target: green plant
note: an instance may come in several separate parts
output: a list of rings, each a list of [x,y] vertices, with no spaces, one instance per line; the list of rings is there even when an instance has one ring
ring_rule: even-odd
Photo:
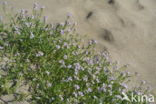
[[[122,92],[124,92],[128,95],[137,90],[127,88],[126,82],[128,83],[129,74],[125,71],[125,67],[117,68],[115,63],[110,62],[108,54],[105,52],[97,52],[94,50],[96,41],[92,40],[86,45],[82,44],[81,38],[75,31],[75,23],[70,20],[70,15],[64,23],[52,24],[48,24],[42,19],[42,8],[36,10],[36,5],[33,10],[33,14],[28,14],[28,12],[24,10],[9,19],[10,21],[6,24],[1,21],[0,24],[0,68],[1,72],[0,77],[0,95],[14,94],[16,96],[15,100],[25,100],[33,104],[136,104],[121,99],[123,98]],[[27,91],[19,90],[23,86],[27,88]],[[138,104],[147,104],[145,103],[135,103]],[[141,91],[140,89],[136,91]]]

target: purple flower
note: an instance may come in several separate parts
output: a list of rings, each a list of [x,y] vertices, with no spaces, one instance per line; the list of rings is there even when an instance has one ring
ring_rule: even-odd
[[[62,48],[58,45],[56,45],[56,48],[58,49]]]
[[[47,86],[50,87],[53,85],[51,83],[47,83]]]
[[[78,85],[73,86],[76,88],[74,89],[78,89],[76,90],[80,89],[80,86]]]
[[[73,80],[72,77],[68,77],[67,80],[68,81],[72,81]]]
[[[74,66],[75,66],[75,70],[84,70],[84,69],[79,63],[75,63]]]
[[[81,96],[84,96],[83,92],[78,91],[80,92],[77,93]]]
[[[62,36],[64,34],[64,30],[62,30],[60,32]]]
[[[69,57],[66,55],[64,55],[63,58],[66,59]]]
[[[0,46],[0,50],[4,49],[4,47]]]
[[[92,59],[88,58],[84,59],[86,60],[87,64],[92,65],[94,64]]]
[[[87,89],[88,92],[92,92],[92,89],[90,88]]]

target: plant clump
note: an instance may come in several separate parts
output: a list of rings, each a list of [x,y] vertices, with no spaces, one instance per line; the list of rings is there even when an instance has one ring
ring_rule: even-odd
[[[15,100],[24,100],[30,103],[35,104],[135,104],[122,99],[124,91],[129,97],[131,92],[140,93],[145,93],[140,89],[129,89],[127,83],[130,76],[123,68],[117,68],[115,63],[110,62],[108,54],[105,52],[97,52],[94,50],[96,41],[92,40],[86,45],[82,45],[82,40],[79,35],[75,31],[75,23],[70,20],[70,15],[68,15],[67,20],[63,23],[54,24],[50,24],[46,23],[46,17],[42,21],[42,16],[41,16],[43,8],[37,8],[36,4],[31,15],[25,10],[21,10],[21,12],[10,18],[8,23],[0,22],[0,85],[0,96],[12,94],[15,96]],[[28,89],[25,91],[19,89],[24,87]]]

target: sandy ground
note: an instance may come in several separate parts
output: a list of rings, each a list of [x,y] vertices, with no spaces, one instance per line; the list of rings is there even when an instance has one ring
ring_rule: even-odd
[[[47,15],[50,22],[62,21],[66,18],[66,14],[69,13],[73,14],[73,18],[78,24],[78,32],[88,36],[88,38],[92,38],[98,40],[98,49],[102,50],[107,49],[110,53],[113,60],[118,60],[120,65],[129,64],[128,70],[133,73],[136,72],[140,73],[139,80],[147,80],[154,90],[156,87],[156,0],[115,0],[112,3],[111,0],[7,0],[10,5],[16,8],[22,8],[30,10],[34,2],[37,2],[45,6],[45,15]],[[5,0],[0,0],[0,2],[3,1]]]

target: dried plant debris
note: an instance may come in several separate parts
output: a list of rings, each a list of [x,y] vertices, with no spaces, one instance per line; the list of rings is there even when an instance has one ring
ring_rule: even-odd
[[[92,18],[90,17],[93,15],[93,11],[91,11],[87,14],[86,19]]]
[[[108,4],[114,4],[115,2],[115,0],[108,0]]]
[[[111,31],[107,29],[103,29],[102,32],[102,34],[101,35],[104,40],[108,42],[113,42],[114,40],[114,39],[113,35]]]

